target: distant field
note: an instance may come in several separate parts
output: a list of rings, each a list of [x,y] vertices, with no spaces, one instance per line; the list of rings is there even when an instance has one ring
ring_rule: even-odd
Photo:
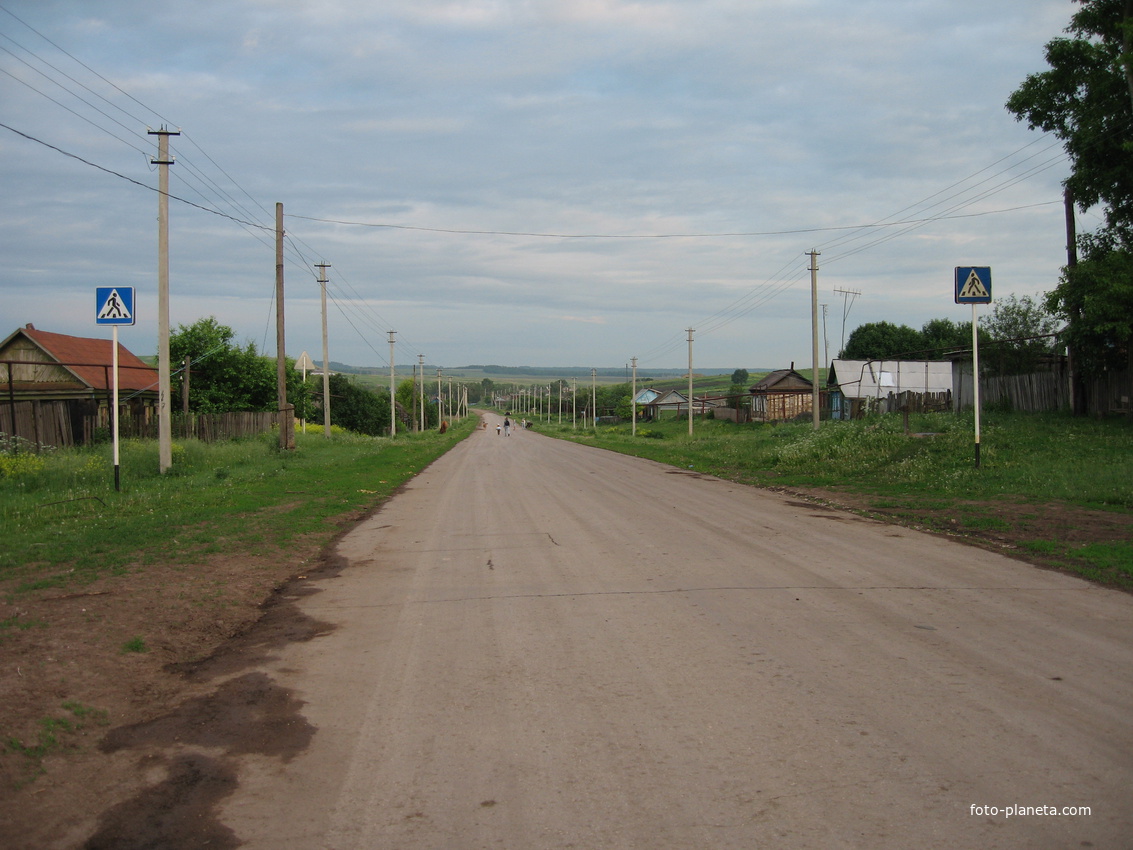
[[[480,383],[487,377],[497,386],[519,385],[523,386],[544,385],[558,380],[573,381],[580,387],[588,386],[592,379],[590,372],[564,367],[560,370],[490,372],[476,367],[464,367],[441,371],[446,386],[450,378],[456,383]],[[663,389],[687,387],[687,373],[676,370],[639,370],[637,378],[638,386],[652,386]],[[727,389],[734,369],[723,373],[694,371],[694,391],[701,392]],[[632,379],[632,371],[600,370],[593,380],[597,385],[628,384]],[[388,388],[389,377],[387,373],[351,373],[351,377],[363,386],[371,388]],[[437,381],[436,369],[425,366],[426,386]],[[395,376],[398,382],[412,378],[412,372],[399,366]],[[769,370],[748,370],[750,382],[766,375]],[[809,375],[809,371],[799,370],[801,374]]]

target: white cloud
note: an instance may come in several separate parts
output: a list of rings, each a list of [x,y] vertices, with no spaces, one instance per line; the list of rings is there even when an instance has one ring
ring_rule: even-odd
[[[386,349],[369,338],[393,323],[415,347],[440,361],[602,365],[657,351],[669,366],[682,360],[683,327],[720,325],[696,346],[726,367],[773,365],[809,357],[809,299],[804,250],[820,249],[822,298],[833,305],[837,286],[861,289],[852,321],[883,319],[913,324],[952,313],[950,269],[960,263],[993,264],[1002,283],[1028,295],[1051,287],[1063,260],[1058,147],[1029,162],[1011,153],[1036,139],[1001,107],[1026,74],[1041,69],[1043,43],[1058,34],[1073,10],[1064,0],[998,4],[961,0],[619,2],[615,0],[540,2],[420,2],[229,0],[184,6],[90,0],[79,7],[69,3],[14,4],[20,16],[146,105],[142,107],[82,69],[10,18],[0,18],[0,30],[71,72],[116,105],[81,95],[126,125],[124,130],[72,97],[67,105],[135,145],[134,149],[5,77],[0,79],[7,124],[154,187],[145,126],[167,119],[186,132],[175,141],[174,194],[269,228],[277,200],[288,215],[288,298],[298,304],[289,337],[297,351],[319,347],[311,262],[330,261],[344,312],[380,313],[360,332],[332,310],[333,359],[373,363]],[[84,288],[116,279],[150,287],[155,263],[155,195],[11,133],[0,131],[0,170],[7,188],[0,210],[0,281],[14,326],[29,321],[64,332],[90,332]],[[207,309],[247,338],[262,339],[275,266],[271,234],[175,202],[171,232],[175,322]],[[823,228],[1013,208],[1016,212],[860,233]],[[601,235],[609,238],[555,239],[467,231]],[[750,313],[703,323],[747,295]],[[326,223],[311,218],[407,225],[423,231]],[[1042,161],[1051,166],[1008,186]]]

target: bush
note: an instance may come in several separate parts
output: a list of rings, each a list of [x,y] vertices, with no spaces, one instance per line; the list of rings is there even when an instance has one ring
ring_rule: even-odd
[[[45,461],[41,456],[30,454],[20,454],[14,455],[0,454],[0,478],[17,478],[35,475],[44,469]]]

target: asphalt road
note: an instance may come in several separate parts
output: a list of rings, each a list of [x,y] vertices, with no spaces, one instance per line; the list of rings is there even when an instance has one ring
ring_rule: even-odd
[[[263,669],[306,703],[302,714],[318,729],[308,750],[288,762],[254,755],[243,759],[239,790],[224,804],[220,818],[249,848],[343,850],[619,848],[1130,848],[1133,839],[1133,598],[971,547],[681,470],[521,432],[498,437],[492,423],[437,462],[339,545],[350,566],[302,602],[304,612],[338,627],[328,635],[288,647]],[[1089,814],[1062,814],[1063,807],[1089,807]]]

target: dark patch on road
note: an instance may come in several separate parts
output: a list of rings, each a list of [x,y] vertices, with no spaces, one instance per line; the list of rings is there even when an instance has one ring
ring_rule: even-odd
[[[232,850],[241,844],[233,832],[215,819],[215,806],[237,788],[235,770],[224,761],[194,754],[177,757],[170,765],[167,779],[107,811],[100,818],[99,830],[83,845],[83,850],[194,850],[207,847],[211,850]]]
[[[289,761],[308,747],[316,731],[301,713],[304,702],[274,682],[267,673],[256,671],[225,679],[213,692],[187,699],[167,714],[142,722],[112,729],[98,745],[106,753],[135,749],[142,753],[142,764],[155,759],[169,763],[168,777],[102,814],[98,830],[84,846],[84,850],[189,850],[193,848],[237,848],[242,842],[218,820],[217,806],[238,788],[238,756],[255,754]],[[335,626],[303,614],[296,602],[320,591],[301,578],[279,588],[263,605],[263,614],[253,626],[231,640],[208,659],[165,668],[197,683],[214,681],[260,665],[282,646],[331,633]],[[327,558],[305,578],[333,578],[347,565],[343,559]],[[195,751],[197,747],[225,753],[218,758]]]
[[[308,746],[315,730],[300,712],[304,703],[286,689],[278,686],[265,673],[255,672],[225,682],[214,693],[187,700],[170,713],[152,720],[117,728],[108,733],[99,745],[103,752],[150,747],[194,746],[223,749],[230,754],[260,754],[289,760]]]
[[[296,603],[301,599],[322,592],[311,585],[310,579],[335,578],[346,566],[346,561],[337,555],[323,560],[320,567],[276,590],[261,606],[263,614],[247,631],[234,637],[221,646],[214,654],[202,660],[166,666],[169,672],[178,673],[193,681],[209,681],[264,663],[274,651],[291,643],[308,641],[316,637],[331,633],[335,628],[332,624],[312,618],[301,611]]]

